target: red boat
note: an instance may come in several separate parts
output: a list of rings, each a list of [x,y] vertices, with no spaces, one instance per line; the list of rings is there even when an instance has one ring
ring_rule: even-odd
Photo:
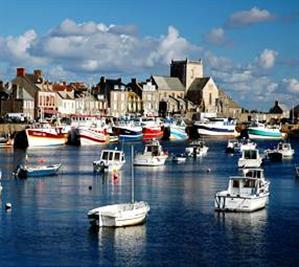
[[[156,138],[154,139],[159,139],[163,137],[163,126],[161,122],[160,121],[152,120],[144,120],[143,118],[142,123],[143,131],[142,129],[143,134],[143,138],[146,139],[146,140]]]

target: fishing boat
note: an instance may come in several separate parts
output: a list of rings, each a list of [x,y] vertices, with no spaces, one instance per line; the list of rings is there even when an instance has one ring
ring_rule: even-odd
[[[286,134],[281,132],[280,129],[280,127],[276,126],[267,126],[264,124],[260,123],[256,123],[254,126],[250,126],[247,130],[249,138],[252,139],[265,139],[269,140],[282,139],[286,137]]]
[[[104,128],[100,128],[93,126],[87,127],[81,126],[78,128],[80,144],[81,146],[94,145],[106,144],[109,143],[109,135],[105,129]]]
[[[235,137],[239,135],[237,131],[236,130],[236,120],[232,119],[219,117],[214,117],[216,118],[208,118],[203,121],[197,121],[193,124],[197,129],[197,131],[200,136],[221,137]]]
[[[134,170],[133,163],[134,151],[132,145],[132,161],[131,174],[132,172],[131,179],[131,202],[127,203],[115,204],[104,206],[98,207],[88,211],[88,218],[91,226],[102,227],[120,227],[131,226],[139,224],[144,223],[148,214],[150,207],[146,201],[140,201],[136,202],[134,198]]]
[[[116,171],[120,170],[125,163],[125,155],[123,151],[120,151],[116,149],[105,149],[101,151],[100,158],[99,160],[93,162],[93,167],[95,172],[99,172],[103,171],[108,172]]]
[[[251,149],[247,150],[243,150],[242,153],[242,154],[238,161],[238,167],[241,168],[256,168],[260,167],[262,163],[262,159],[259,153],[259,150],[257,149]]]
[[[56,146],[64,145],[67,141],[67,135],[61,131],[61,128],[57,128],[49,126],[41,126],[43,127],[33,128],[29,128],[25,130],[29,148],[39,147]]]
[[[115,135],[119,136],[119,140],[126,141],[138,141],[143,139],[143,130],[141,126],[134,122],[119,122],[119,123],[114,125],[112,129],[114,135]]]
[[[194,140],[185,148],[185,152],[187,155],[188,156],[198,157],[206,155],[209,148],[210,147],[206,146],[205,141],[202,139],[196,139],[198,140]]]
[[[52,176],[57,174],[62,165],[63,164],[60,163],[56,164],[46,165],[28,166],[27,164],[23,164],[19,165],[15,172],[14,171],[15,176],[19,177],[20,178],[35,177]]]
[[[134,165],[141,166],[159,166],[164,165],[166,160],[168,157],[168,153],[164,152],[158,140],[154,139],[145,144],[145,145],[143,153],[138,153],[135,157],[134,161]]]
[[[251,212],[265,208],[269,200],[269,194],[270,196],[269,187],[270,183],[263,175],[263,171],[260,169],[254,169],[246,173],[246,171],[243,176],[230,177],[228,186],[227,190],[221,191],[215,194],[214,206],[216,211],[224,211],[247,212]]]
[[[141,124],[142,126],[143,137],[145,140],[154,139],[161,139],[163,136],[162,122],[158,119],[155,119],[150,117],[148,118],[142,118]]]
[[[164,136],[167,135],[167,138],[164,139],[168,139],[171,141],[181,141],[186,140],[188,139],[188,135],[186,131],[186,124],[183,119],[179,118],[169,118],[169,117],[165,119],[164,124]]]

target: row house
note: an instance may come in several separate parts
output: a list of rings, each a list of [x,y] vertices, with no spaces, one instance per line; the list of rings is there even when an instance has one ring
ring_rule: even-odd
[[[133,91],[138,95],[141,108],[141,113],[146,116],[158,116],[159,106],[159,98],[157,89],[150,79],[149,79],[144,82],[138,82],[135,78],[131,80],[131,82],[127,85],[128,89]]]
[[[26,118],[30,120],[34,119],[34,98],[23,88],[15,84],[7,83],[4,87],[2,83],[1,82],[0,85],[0,110],[1,116],[3,116],[7,113],[23,113]]]

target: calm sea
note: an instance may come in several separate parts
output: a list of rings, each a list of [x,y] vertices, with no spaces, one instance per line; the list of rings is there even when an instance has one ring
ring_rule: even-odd
[[[140,226],[114,229],[101,229],[97,231],[90,229],[87,217],[88,210],[97,206],[130,201],[130,145],[124,144],[117,146],[125,150],[127,162],[118,179],[93,174],[92,161],[98,159],[100,150],[98,147],[77,147],[67,146],[60,148],[33,149],[26,151],[0,150],[0,164],[3,190],[0,202],[0,266],[182,266],[299,266],[299,179],[295,178],[295,163],[299,163],[299,139],[291,141],[297,153],[294,158],[280,163],[264,164],[265,176],[271,180],[271,194],[268,208],[261,211],[249,214],[231,213],[221,214],[215,213],[213,208],[215,192],[226,188],[229,175],[238,175],[237,162],[238,156],[225,155],[226,140],[206,140],[210,148],[207,156],[197,160],[189,159],[186,164],[176,165],[169,160],[165,166],[153,168],[135,167],[135,195],[137,200],[145,200],[150,204],[151,210],[146,224]],[[27,153],[30,164],[38,164],[42,160],[48,163],[63,162],[62,173],[55,177],[16,179],[11,174],[14,169],[24,158]],[[183,152],[186,142],[162,142],[163,147],[171,153]],[[277,142],[258,142],[260,149],[273,147]],[[142,151],[143,143],[135,143],[135,151]],[[12,210],[7,212],[4,205],[8,202],[12,203]]]

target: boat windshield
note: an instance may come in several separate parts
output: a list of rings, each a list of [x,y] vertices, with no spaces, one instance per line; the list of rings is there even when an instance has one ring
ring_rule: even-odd
[[[115,153],[115,160],[118,161],[120,160],[120,153],[116,152]]]
[[[244,158],[247,159],[257,159],[257,151],[255,150],[245,150],[244,153]]]
[[[104,151],[102,155],[102,159],[104,160],[108,160],[108,152],[106,151]]]

